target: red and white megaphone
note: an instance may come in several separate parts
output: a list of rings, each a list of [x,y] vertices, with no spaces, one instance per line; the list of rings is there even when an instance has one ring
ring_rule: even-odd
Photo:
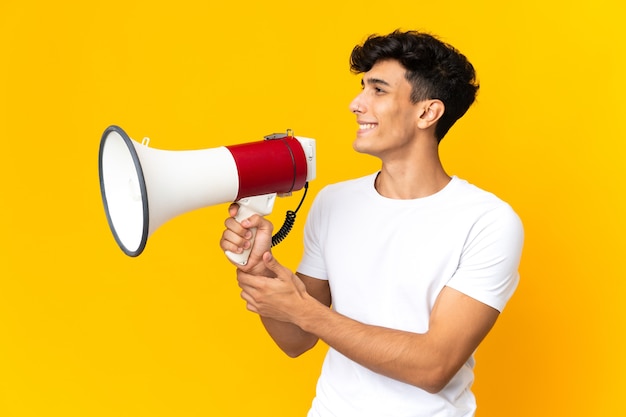
[[[235,201],[241,206],[236,219],[240,221],[254,214],[266,215],[271,213],[276,195],[287,195],[304,187],[315,178],[315,139],[293,136],[291,132],[271,135],[260,141],[208,149],[183,151],[168,151],[148,147],[149,138],[140,143],[133,140],[118,126],[110,126],[104,132],[101,140],[99,154],[99,169],[101,193],[108,222],[117,243],[128,256],[138,256],[144,249],[148,238],[156,229],[169,220],[183,213],[200,208]],[[230,259],[242,265],[246,264],[249,254],[249,250],[241,254],[227,253]]]

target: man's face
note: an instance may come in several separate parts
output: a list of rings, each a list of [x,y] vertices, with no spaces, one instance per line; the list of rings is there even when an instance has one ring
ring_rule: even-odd
[[[418,132],[417,124],[420,114],[418,103],[412,103],[410,97],[412,89],[410,84],[405,77],[405,69],[397,60],[384,60],[376,63],[369,71],[364,74],[362,82],[363,90],[350,104],[350,110],[356,114],[359,127],[353,146],[356,151],[383,158],[399,156],[403,155],[412,142]]]

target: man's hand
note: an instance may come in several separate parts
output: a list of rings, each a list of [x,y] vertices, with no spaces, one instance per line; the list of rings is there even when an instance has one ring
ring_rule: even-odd
[[[229,206],[229,213],[230,217],[226,219],[225,223],[226,229],[223,233],[220,242],[220,246],[223,251],[229,251],[233,253],[240,254],[246,249],[252,248],[247,264],[243,266],[230,261],[240,269],[258,274],[267,273],[262,259],[264,253],[270,251],[273,228],[273,224],[263,217],[258,215],[254,215],[247,219],[242,220],[240,224],[234,218],[237,214],[239,207],[235,202]],[[253,234],[251,229],[256,227],[256,238],[252,240]]]
[[[269,318],[280,321],[293,323],[296,319],[295,315],[304,312],[309,302],[319,303],[308,294],[306,287],[302,280],[289,269],[279,264],[269,251],[263,255],[262,261],[267,274],[257,275],[238,269],[237,276],[239,285],[242,290],[241,296],[247,303],[247,309],[265,318]]]

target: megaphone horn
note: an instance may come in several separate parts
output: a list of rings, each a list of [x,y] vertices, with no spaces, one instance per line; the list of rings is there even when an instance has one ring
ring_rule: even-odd
[[[127,255],[135,257],[143,252],[149,236],[164,223],[176,216],[203,207],[236,201],[240,204],[240,212],[236,218],[240,221],[255,213],[266,215],[271,213],[275,196],[299,190],[315,177],[315,139],[296,137],[290,133],[271,135],[260,141],[208,149],[181,151],[172,151],[150,148],[146,139],[141,143],[134,141],[120,127],[112,125],[105,130],[100,143],[99,158],[100,187],[107,220],[116,242]],[[230,258],[241,264],[245,264],[249,255],[249,251],[243,255],[229,254]]]

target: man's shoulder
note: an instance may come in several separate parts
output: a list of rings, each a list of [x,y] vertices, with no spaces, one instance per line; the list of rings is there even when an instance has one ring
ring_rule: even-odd
[[[453,188],[456,198],[461,198],[468,202],[472,201],[487,204],[491,204],[497,206],[509,204],[492,192],[478,186],[458,177],[453,177],[454,186]]]

